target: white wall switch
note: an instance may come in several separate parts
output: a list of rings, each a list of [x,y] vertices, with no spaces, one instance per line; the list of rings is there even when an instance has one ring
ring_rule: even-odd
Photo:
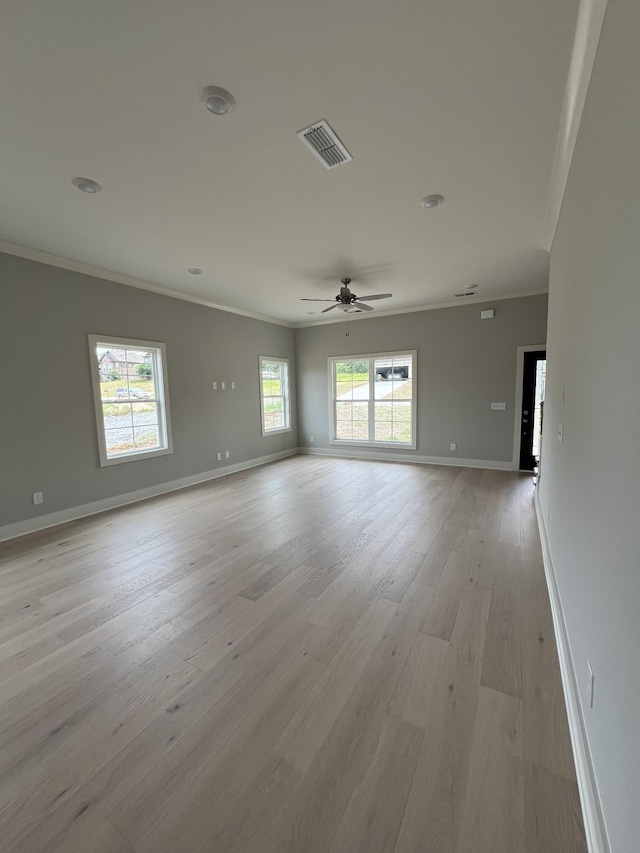
[[[212,390],[216,390],[218,389],[218,385],[216,381],[213,381],[212,384]]]
[[[493,319],[495,315],[495,313],[494,309],[487,309],[481,311],[481,319],[485,320],[486,319]]]
[[[217,452],[216,455],[216,459],[217,461],[221,461],[222,457],[222,454],[219,452]]]
[[[559,424],[558,427],[557,434],[557,438],[559,443],[563,443],[563,435],[564,429],[563,424]]]
[[[35,492],[37,493],[33,493],[32,497],[33,503],[34,505],[38,505],[43,504],[44,501],[42,492]]]
[[[231,390],[235,390],[236,384],[235,386],[235,382],[232,381],[231,384]]]
[[[502,411],[506,410],[506,403],[504,402],[492,402],[491,405],[491,410],[496,411]]]
[[[591,665],[589,661],[587,661],[588,676],[587,687],[587,696],[589,707],[593,709],[594,695],[594,674]]]
[[[226,389],[226,385],[225,381],[222,381],[221,384],[221,389],[224,390]]]
[[[228,459],[230,458],[230,451],[226,450],[228,451],[225,451],[225,458]]]
[[[450,450],[452,451],[456,451],[457,449],[457,444],[455,443],[451,443],[450,446]]]

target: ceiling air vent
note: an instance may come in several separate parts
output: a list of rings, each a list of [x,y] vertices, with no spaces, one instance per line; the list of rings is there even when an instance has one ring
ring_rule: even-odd
[[[326,121],[322,120],[309,127],[298,132],[298,137],[309,147],[312,152],[324,165],[328,169],[350,162],[353,158]]]

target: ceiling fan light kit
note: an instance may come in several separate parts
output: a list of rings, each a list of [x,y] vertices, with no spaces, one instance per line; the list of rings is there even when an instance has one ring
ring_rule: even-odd
[[[302,298],[301,301],[329,302],[335,303],[325,309],[320,313],[327,313],[335,308],[339,308],[345,313],[358,313],[375,310],[370,306],[364,303],[365,301],[378,300],[392,297],[392,293],[380,294],[376,294],[363,297],[359,297],[349,289],[350,279],[346,277],[341,279],[341,285],[340,292],[336,295],[335,300],[310,298]]]

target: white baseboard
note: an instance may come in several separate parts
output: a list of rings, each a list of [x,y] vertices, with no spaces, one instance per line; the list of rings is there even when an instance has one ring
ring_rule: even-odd
[[[81,505],[0,527],[0,542],[109,510],[225,476],[297,454],[297,448],[293,449],[226,466],[215,470],[193,475],[169,482]]]
[[[570,647],[543,514],[536,489],[534,500],[542,547],[543,561],[551,607],[570,733],[575,761],[577,780],[583,815],[587,845],[589,853],[609,853],[610,850],[586,734]]]
[[[341,458],[360,459],[397,462],[402,463],[439,465],[497,470],[513,470],[512,461],[497,461],[411,455],[411,456],[392,451],[386,452],[378,452],[341,446],[333,448],[321,448],[299,447],[297,451],[301,454],[327,456]]]

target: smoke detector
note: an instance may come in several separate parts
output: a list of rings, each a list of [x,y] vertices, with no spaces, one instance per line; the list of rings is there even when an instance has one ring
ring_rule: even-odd
[[[232,95],[226,90],[220,87],[214,86],[209,86],[204,89],[202,93],[205,101],[205,105],[208,111],[214,115],[219,116],[227,115],[235,107],[235,101]]]
[[[297,135],[312,152],[317,159],[328,169],[350,162],[353,158],[340,140],[335,132],[324,119],[298,132]]]

